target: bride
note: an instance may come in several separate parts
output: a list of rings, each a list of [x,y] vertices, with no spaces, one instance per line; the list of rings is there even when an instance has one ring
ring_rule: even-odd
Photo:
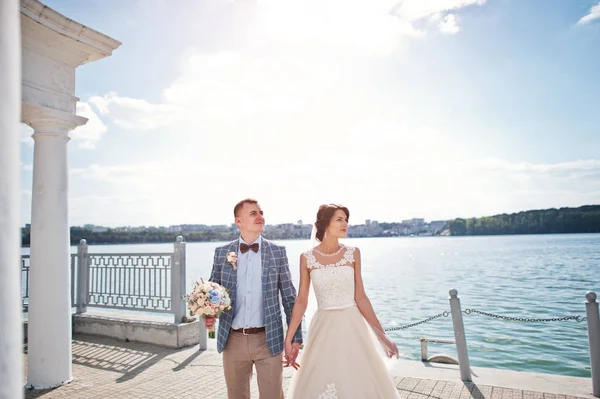
[[[333,204],[326,204],[319,207],[315,224],[317,241],[321,243],[300,256],[300,283],[285,342],[285,364],[298,370],[292,379],[287,399],[344,399],[348,398],[367,399],[378,399],[399,398],[395,385],[369,333],[367,322],[383,346],[388,357],[398,356],[398,350],[395,344],[385,333],[365,292],[361,275],[361,259],[359,249],[341,244],[337,240],[345,236],[348,228],[349,210],[345,207]],[[302,357],[302,368],[296,361],[299,352],[293,350],[292,339],[307,308],[311,279],[317,301],[318,309],[310,325],[308,341]]]

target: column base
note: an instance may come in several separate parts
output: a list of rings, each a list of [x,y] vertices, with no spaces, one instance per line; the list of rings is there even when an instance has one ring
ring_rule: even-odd
[[[47,385],[35,385],[27,383],[24,387],[26,389],[30,391],[35,390],[41,390],[58,388],[58,387],[66,385],[70,383],[75,379],[73,378],[70,379],[62,382],[58,384],[46,386]]]

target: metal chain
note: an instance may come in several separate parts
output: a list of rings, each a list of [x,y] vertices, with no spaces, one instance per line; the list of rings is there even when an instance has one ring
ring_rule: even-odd
[[[443,312],[418,322],[406,325],[395,327],[387,328],[383,330],[386,331],[394,331],[406,329],[412,327],[431,321],[440,317],[446,317],[450,315],[450,312],[446,311]]]
[[[587,320],[587,317],[575,316],[569,316],[553,318],[525,318],[504,316],[467,308],[467,309],[461,311],[468,315],[473,313],[509,321],[526,322],[545,322],[564,321],[573,320],[577,322],[582,322]],[[445,311],[443,312],[423,320],[410,324],[396,327],[386,328],[383,330],[386,332],[407,329],[431,321],[440,317],[448,317],[451,312]]]
[[[575,316],[571,316],[552,318],[526,318],[514,317],[498,315],[473,309],[466,309],[462,311],[462,312],[468,315],[474,313],[486,316],[510,321],[527,322],[548,322],[561,321],[574,320],[578,322],[582,322],[587,320],[587,317]]]

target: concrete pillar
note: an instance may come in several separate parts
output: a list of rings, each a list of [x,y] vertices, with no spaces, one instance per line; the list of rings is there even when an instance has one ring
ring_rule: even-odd
[[[21,105],[21,50],[19,0],[1,0],[0,5],[0,184],[0,399],[22,398],[23,359],[22,350],[23,346],[20,271],[20,255],[21,237],[19,228],[20,222],[20,157],[19,128]]]
[[[31,229],[28,346],[28,365],[27,386],[37,388],[47,388],[59,386],[72,380],[71,327],[70,270],[70,236],[68,222],[68,179],[67,154],[68,132],[77,126],[84,124],[87,120],[69,113],[24,105],[23,121],[34,128],[34,151]]]

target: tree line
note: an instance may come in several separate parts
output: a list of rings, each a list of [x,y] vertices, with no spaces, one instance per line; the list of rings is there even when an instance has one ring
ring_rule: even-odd
[[[168,232],[163,229],[152,227],[147,228],[142,231],[123,231],[111,229],[101,232],[97,232],[78,226],[70,227],[70,241],[71,245],[78,245],[82,239],[86,239],[88,244],[127,244],[150,243],[166,243],[175,242],[177,236],[182,235],[185,242],[200,242],[231,241],[239,238],[239,232],[233,229],[228,231],[214,231],[184,232]],[[303,238],[292,232],[287,232],[271,231],[262,235],[266,238],[271,239],[292,239]],[[22,246],[30,246],[30,230],[24,228],[22,231]]]
[[[600,205],[588,205],[575,208],[567,208],[525,211],[517,213],[496,215],[487,217],[463,219],[459,218],[447,221],[445,227],[452,236],[479,235],[539,234],[582,233],[600,233]],[[81,239],[86,239],[89,244],[122,244],[145,243],[162,243],[175,242],[177,236],[181,234],[186,242],[229,241],[239,238],[239,233],[235,231],[207,231],[174,233],[153,227],[137,232],[109,229],[103,232],[95,232],[81,227],[75,226],[70,228],[70,235],[71,245],[78,245]],[[270,239],[290,239],[298,237],[274,231],[264,235]],[[22,246],[30,246],[30,230],[23,228],[22,233]],[[391,228],[393,224],[379,223],[382,228]]]
[[[81,239],[86,239],[88,244],[125,244],[148,243],[164,243],[175,242],[178,235],[182,235],[185,242],[224,241],[230,241],[238,238],[239,233],[229,232],[216,232],[212,231],[192,232],[174,233],[155,228],[150,228],[145,231],[134,232],[128,231],[120,231],[109,229],[103,232],[96,232],[80,227],[75,226],[70,228],[70,239],[71,245],[75,245],[79,244]],[[30,246],[30,233],[29,229],[22,229],[22,246]]]
[[[479,235],[539,234],[582,233],[600,233],[600,205],[587,205],[576,208],[568,208],[537,210],[533,210],[509,214],[503,214],[485,217],[465,219],[459,218],[447,221],[446,227],[452,236]]]

